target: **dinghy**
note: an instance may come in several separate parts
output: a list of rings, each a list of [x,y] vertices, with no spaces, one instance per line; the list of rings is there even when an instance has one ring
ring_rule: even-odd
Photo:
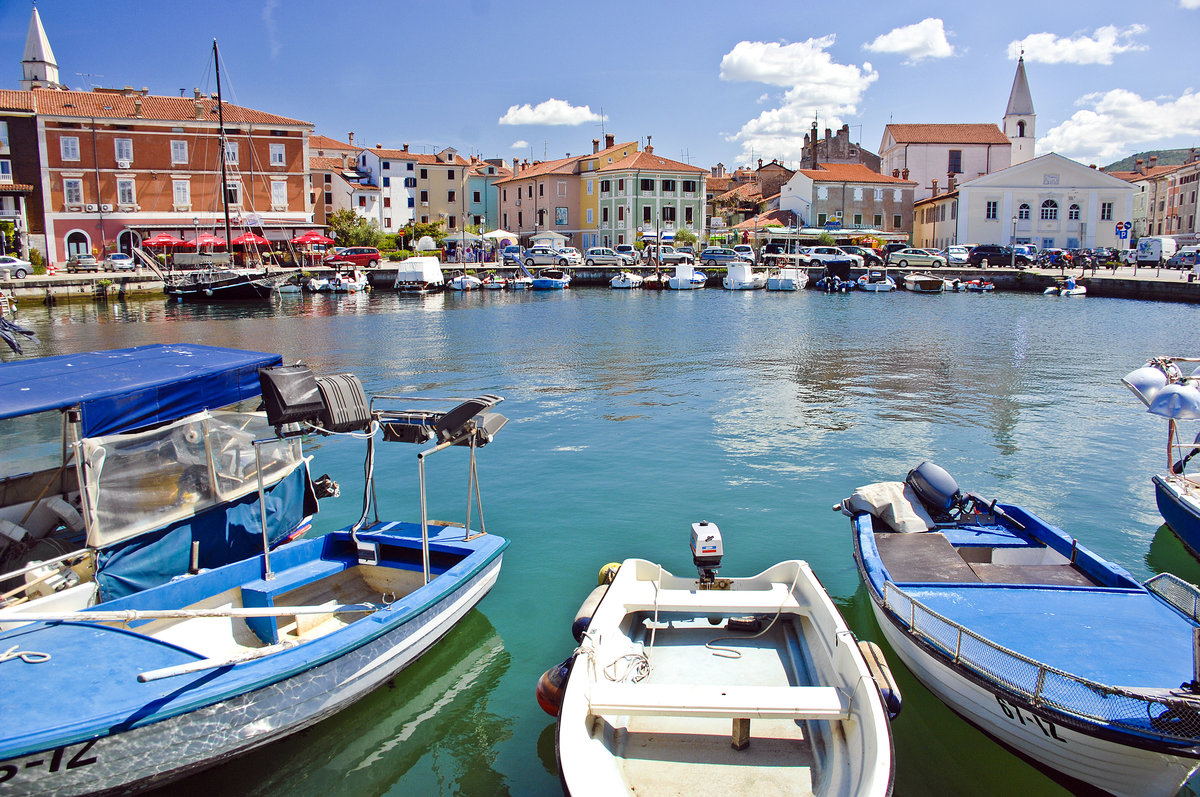
[[[610,279],[610,287],[614,289],[632,289],[641,287],[643,283],[643,276],[629,271],[622,271]]]
[[[898,656],[920,682],[963,718],[1078,793],[1101,791],[1115,795],[1174,795],[1200,766],[1200,683],[1194,651],[1200,590],[1166,573],[1139,584],[1129,573],[1025,509],[962,493],[950,475],[931,463],[921,463],[904,481],[866,485],[835,507],[851,516],[855,559],[881,629]]]
[[[784,561],[748,579],[716,577],[723,550],[715,523],[693,524],[693,550],[700,577],[676,577],[657,564],[637,558],[624,561],[590,619],[562,693],[557,732],[558,769],[566,791],[573,795],[781,794],[884,795],[891,791],[893,755],[888,712],[878,684],[891,683],[881,656],[872,650],[874,670],[806,562]]]
[[[474,455],[506,422],[493,408],[500,397],[480,396],[447,409],[385,409],[396,400],[378,396],[368,402],[358,381],[348,374],[314,379],[304,367],[263,370],[268,425],[284,435],[316,426],[331,433],[356,435],[366,440],[366,470],[362,517],[353,525],[318,538],[300,541],[175,580],[90,608],[20,606],[0,611],[0,650],[7,650],[0,710],[6,721],[0,732],[0,771],[6,795],[110,793],[152,788],[295,732],[336,712],[386,682],[439,640],[488,593],[498,576],[507,540],[485,533]],[[381,434],[384,440],[424,444],[418,458],[420,522],[381,521],[374,505],[374,443]],[[464,525],[427,520],[424,459],[451,446],[469,448],[468,505]],[[472,530],[472,496],[479,511],[479,531]]]

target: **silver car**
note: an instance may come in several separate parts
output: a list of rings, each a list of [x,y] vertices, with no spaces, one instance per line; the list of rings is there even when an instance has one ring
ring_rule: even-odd
[[[587,250],[584,256],[585,262],[587,266],[602,265],[609,265],[621,267],[633,265],[635,261],[631,255],[626,255],[620,254],[610,248],[600,247],[596,247]]]
[[[556,265],[566,266],[571,264],[568,255],[559,250],[544,246],[530,247],[525,253],[524,263],[527,267]]]

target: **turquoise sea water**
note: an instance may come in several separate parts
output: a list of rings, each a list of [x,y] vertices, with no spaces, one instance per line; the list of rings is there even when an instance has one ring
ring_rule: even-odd
[[[575,289],[562,293],[288,298],[270,307],[169,305],[163,302],[23,308],[20,319],[40,333],[32,355],[177,341],[277,351],[322,373],[354,371],[370,393],[452,395],[501,393],[510,423],[479,457],[487,529],[511,539],[499,584],[473,614],[417,664],[353,708],[305,732],[170,787],[171,794],[233,793],[263,795],[557,794],[552,721],[535,704],[538,675],[573,649],[570,621],[604,563],[637,555],[690,572],[689,524],[702,518],[719,523],[725,537],[724,575],[750,575],[785,557],[807,559],[861,638],[881,639],[852,561],[848,519],[829,508],[863,482],[898,479],[925,458],[941,463],[968,490],[1025,505],[1141,578],[1166,569],[1198,582],[1200,567],[1161,524],[1148,476],[1164,465],[1164,429],[1117,380],[1152,355],[1197,352],[1196,309],[1187,305],[1020,295],[847,295],[702,292],[662,293]],[[893,728],[898,752],[896,794],[1056,794],[1057,786],[950,713],[891,657],[906,703]],[[317,527],[349,523],[360,513],[361,449],[346,439],[311,443],[315,474],[329,472],[342,484],[342,498],[324,503]],[[417,515],[415,447],[383,446],[376,465],[383,515],[409,520]],[[431,460],[431,516],[462,520],[467,459],[454,450]]]

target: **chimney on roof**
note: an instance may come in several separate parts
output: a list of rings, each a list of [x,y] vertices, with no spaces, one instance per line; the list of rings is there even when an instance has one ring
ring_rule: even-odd
[[[647,145],[645,149],[646,154],[651,155],[653,154],[653,146],[652,146],[648,144]]]
[[[1095,170],[1097,169],[1097,165],[1095,164],[1090,164],[1089,168],[1093,169],[1091,170]]]
[[[198,87],[197,87],[193,89],[194,93],[194,99],[197,100],[201,99],[201,93]]]
[[[947,182],[947,193],[952,193],[955,189],[956,186],[955,181],[955,175],[953,172],[949,172]]]
[[[1153,169],[1156,167],[1158,158],[1157,155],[1151,155],[1149,158],[1149,168]]]
[[[615,144],[615,134],[605,134],[605,149],[612,148]]]
[[[897,168],[892,170],[892,175],[893,177],[898,179],[900,176],[900,170]]]
[[[141,97],[137,97],[134,104],[135,108],[135,116],[140,119],[143,116],[142,101]]]
[[[1135,162],[1135,171],[1140,174],[1145,174],[1144,162],[1142,158],[1138,158]]]
[[[343,170],[348,169],[348,159],[349,155],[343,152],[341,155],[342,165]]]
[[[204,107],[202,101],[198,98],[194,100],[194,107],[195,119],[200,120],[204,118]]]
[[[378,150],[382,150],[382,143],[378,143],[378,141],[375,146],[376,149]]]
[[[597,153],[599,150],[599,146],[600,140],[595,138],[592,141],[593,149],[593,153]]]
[[[763,165],[763,161],[760,157],[757,162],[758,164],[758,168],[761,169]]]
[[[354,140],[354,135],[355,135],[353,131],[349,131],[347,135],[348,135],[348,143],[352,146],[353,146]]]
[[[405,142],[402,146],[403,151],[407,153],[408,151],[409,153],[409,143]]]
[[[938,194],[938,179],[932,179],[931,182],[932,196],[936,197]]]
[[[901,170],[901,178],[904,180],[908,180],[909,176],[909,169],[905,168]]]

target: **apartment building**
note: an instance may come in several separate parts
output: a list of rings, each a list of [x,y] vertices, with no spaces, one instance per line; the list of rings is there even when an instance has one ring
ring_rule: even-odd
[[[687,230],[701,237],[705,229],[705,181],[709,170],[656,156],[651,145],[647,145],[644,151],[633,153],[598,169],[599,187],[599,241],[602,246],[633,243],[644,235],[670,231]]]

